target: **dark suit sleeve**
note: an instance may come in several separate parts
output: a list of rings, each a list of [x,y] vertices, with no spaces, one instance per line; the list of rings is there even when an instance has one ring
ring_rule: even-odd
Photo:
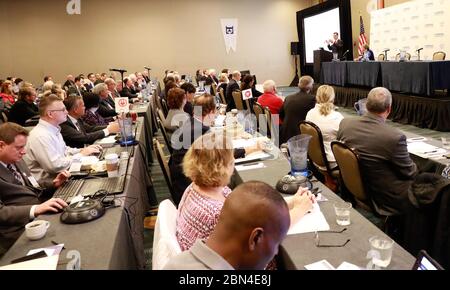
[[[104,117],[104,118],[117,116],[117,113],[113,110],[109,109],[104,103],[106,101],[101,101],[99,107],[98,111],[101,116]]]
[[[407,149],[407,145],[406,136],[402,135],[396,145],[392,150],[391,161],[396,169],[397,173],[399,177],[408,180],[412,179],[417,173],[417,166],[410,157],[410,155]]]
[[[105,137],[104,131],[100,130],[96,131],[88,133],[88,131],[85,135],[77,130],[71,126],[67,124],[61,124],[61,133],[64,139],[68,144],[72,144],[77,143],[79,148],[82,144],[92,144],[98,139]]]
[[[281,121],[284,121],[285,113],[285,108],[286,102],[284,102],[279,112],[279,116]]]

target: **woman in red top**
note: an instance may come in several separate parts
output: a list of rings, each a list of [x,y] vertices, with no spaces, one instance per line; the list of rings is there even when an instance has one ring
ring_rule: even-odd
[[[5,81],[1,86],[0,95],[6,108],[9,110],[14,103],[15,103],[15,99],[13,95],[12,88],[12,82],[8,81]]]

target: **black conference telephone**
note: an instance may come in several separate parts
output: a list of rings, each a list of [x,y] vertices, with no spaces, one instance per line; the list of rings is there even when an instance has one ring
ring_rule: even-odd
[[[313,190],[313,194],[314,192],[312,182],[306,177],[302,176],[298,176],[286,175],[277,183],[276,188],[280,193],[292,195],[296,194],[299,188],[302,187],[310,189],[308,190]],[[317,190],[314,191],[317,192]]]

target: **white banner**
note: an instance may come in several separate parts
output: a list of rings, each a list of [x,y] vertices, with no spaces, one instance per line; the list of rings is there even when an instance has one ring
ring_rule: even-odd
[[[116,113],[120,114],[121,113],[128,113],[129,111],[129,100],[128,98],[120,97],[114,99],[115,103]]]
[[[229,53],[232,48],[234,52],[236,52],[237,46],[238,24],[238,19],[233,18],[235,19],[221,19],[221,25],[224,39],[227,53]]]

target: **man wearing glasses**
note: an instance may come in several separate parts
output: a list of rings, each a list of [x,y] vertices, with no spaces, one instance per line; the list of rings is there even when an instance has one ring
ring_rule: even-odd
[[[101,147],[97,145],[92,145],[83,149],[78,149],[67,147],[61,134],[59,125],[67,120],[68,113],[62,100],[57,96],[52,94],[42,99],[39,106],[40,119],[38,125],[30,132],[30,136],[26,148],[27,154],[23,157],[26,163],[34,177],[38,180],[50,178],[55,178],[59,172],[69,169],[74,157],[88,156],[94,153],[98,153]]]

